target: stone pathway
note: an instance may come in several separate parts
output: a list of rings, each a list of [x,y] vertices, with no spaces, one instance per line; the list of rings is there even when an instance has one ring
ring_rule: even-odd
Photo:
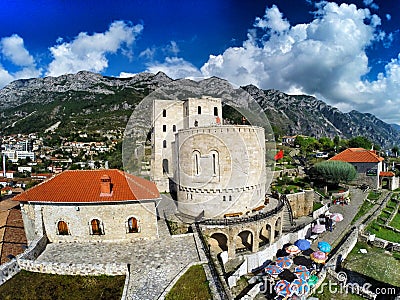
[[[164,220],[159,220],[159,232],[160,238],[153,240],[147,240],[125,243],[70,243],[48,244],[44,252],[38,257],[37,261],[72,263],[129,263],[131,272],[128,299],[146,300],[149,299],[158,299],[160,296],[177,275],[190,264],[195,262],[199,262],[199,258],[194,239],[192,234],[171,237]]]

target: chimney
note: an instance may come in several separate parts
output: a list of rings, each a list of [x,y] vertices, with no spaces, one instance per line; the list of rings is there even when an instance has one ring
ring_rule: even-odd
[[[108,175],[104,174],[105,175],[102,175],[100,180],[101,182],[101,187],[100,194],[104,196],[106,196],[111,195],[112,191],[111,179]]]

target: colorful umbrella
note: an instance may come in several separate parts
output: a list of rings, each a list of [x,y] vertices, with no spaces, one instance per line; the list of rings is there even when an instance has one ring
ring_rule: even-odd
[[[343,215],[339,213],[334,213],[329,216],[330,218],[331,219],[336,222],[339,222],[343,220]]]
[[[286,256],[284,257],[280,257],[275,260],[276,265],[277,265],[282,268],[288,268],[293,264],[293,260]]]
[[[314,262],[319,263],[324,263],[326,261],[327,257],[327,256],[324,252],[320,251],[317,251],[313,252],[310,256],[310,257]]]
[[[317,224],[312,228],[312,232],[315,233],[321,233],[325,231],[326,231],[326,229],[324,225],[321,224]]]
[[[274,288],[278,296],[286,297],[290,297],[292,294],[290,287],[290,283],[288,281],[284,280],[281,280],[277,282]]]
[[[297,240],[294,244],[295,245],[301,250],[303,250],[301,251],[307,250],[309,249],[311,245],[310,241],[309,241],[305,239],[301,239]]]
[[[310,290],[310,287],[306,280],[300,279],[295,279],[290,285],[291,292],[299,296],[307,294]]]
[[[286,252],[291,255],[294,255],[299,253],[302,251],[295,245],[291,245],[286,248]]]
[[[282,272],[283,270],[282,268],[276,265],[268,265],[267,267],[266,265],[265,272],[268,274],[272,276],[276,276]]]
[[[322,241],[320,242],[318,242],[318,249],[323,252],[327,253],[331,251],[331,246],[328,242]]]
[[[310,276],[310,273],[306,266],[297,266],[294,270],[295,275],[299,278],[304,280],[308,280]]]
[[[315,283],[317,283],[319,279],[318,276],[314,275],[313,275],[309,278],[308,282],[309,286],[313,286],[317,284]]]

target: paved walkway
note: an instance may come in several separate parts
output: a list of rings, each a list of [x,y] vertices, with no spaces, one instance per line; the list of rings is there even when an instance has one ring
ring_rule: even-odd
[[[159,230],[160,238],[155,240],[140,241],[129,243],[70,243],[48,244],[44,252],[38,257],[37,261],[45,261],[69,263],[126,263],[131,265],[131,271],[130,284],[128,294],[128,299],[146,300],[149,299],[158,299],[160,296],[177,275],[191,263],[195,262],[199,262],[199,258],[196,247],[193,235],[188,235],[175,237],[171,237],[164,220],[159,220]]]

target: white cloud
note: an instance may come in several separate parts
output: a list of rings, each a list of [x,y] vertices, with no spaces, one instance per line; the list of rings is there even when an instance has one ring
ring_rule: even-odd
[[[30,78],[37,77],[41,75],[41,70],[37,69],[34,58],[24,46],[24,41],[21,37],[16,34],[14,34],[8,37],[3,37],[0,41],[0,51],[2,55],[3,60],[9,62],[13,65],[14,73],[7,70],[0,64],[0,88],[1,88],[13,80]]]
[[[136,74],[136,73],[120,72],[120,75],[117,77],[122,78],[130,78],[135,76]]]
[[[23,67],[30,66],[34,65],[34,59],[25,48],[23,39],[16,34],[9,37],[2,38],[0,42],[1,51],[4,57],[13,63],[14,65]]]
[[[182,58],[174,57],[166,57],[164,62],[160,63],[155,62],[148,65],[147,71],[152,73],[156,73],[160,70],[170,77],[174,79],[181,78],[194,77],[203,76],[200,72],[194,65],[187,61]]]
[[[385,16],[388,21],[392,20],[391,19],[391,15],[390,14],[386,14]]]
[[[54,46],[49,49],[54,59],[48,66],[47,75],[54,76],[58,76],[67,73],[74,73],[82,70],[86,70],[96,72],[100,72],[108,67],[108,60],[106,55],[115,53],[119,51],[128,57],[132,57],[131,47],[137,36],[142,32],[143,28],[140,24],[133,26],[122,21],[116,21],[112,23],[107,31],[103,33],[94,33],[92,36],[85,32],[81,32],[74,40],[68,43],[66,42]]]
[[[400,110],[394,109],[393,104],[400,105],[400,76],[399,57],[387,65],[384,74],[380,74],[380,78],[374,82],[360,80],[370,71],[366,49],[376,42],[381,42],[385,37],[385,33],[378,30],[381,21],[379,17],[370,13],[369,9],[359,9],[354,5],[330,3],[326,2],[319,5],[314,19],[309,23],[290,26],[288,21],[284,18],[277,7],[267,8],[265,15],[261,18],[256,19],[254,27],[264,29],[260,35],[260,30],[251,29],[248,34],[248,38],[241,47],[232,47],[225,50],[221,55],[210,55],[209,60],[201,67],[201,71],[204,76],[219,76],[239,85],[254,84],[264,89],[273,88],[287,92],[300,91],[307,94],[315,95],[333,105],[348,109],[354,109],[375,114],[383,119],[400,122]]]
[[[376,3],[375,4],[373,0],[363,0],[364,5],[373,9],[378,10],[379,8],[379,7]]]

